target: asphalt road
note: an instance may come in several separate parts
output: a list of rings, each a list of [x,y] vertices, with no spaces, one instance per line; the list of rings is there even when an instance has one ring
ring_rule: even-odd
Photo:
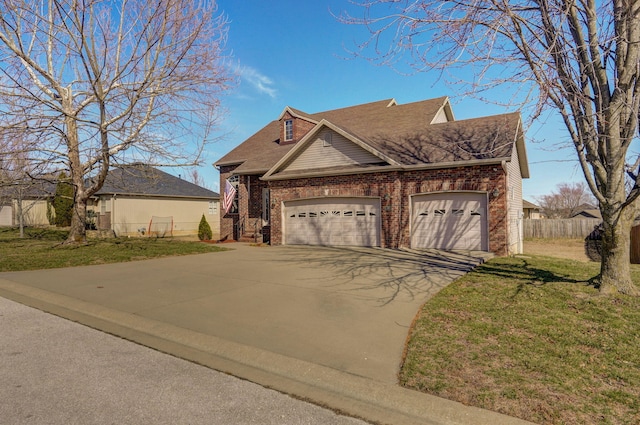
[[[159,352],[11,301],[0,297],[0,425],[37,424],[57,425],[84,424],[279,424],[365,425],[362,421],[347,417],[274,391]]]

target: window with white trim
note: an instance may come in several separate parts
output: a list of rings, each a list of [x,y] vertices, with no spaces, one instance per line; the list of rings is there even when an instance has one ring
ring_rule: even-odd
[[[285,141],[289,141],[293,140],[293,120],[289,119],[285,121],[284,126],[284,133]]]

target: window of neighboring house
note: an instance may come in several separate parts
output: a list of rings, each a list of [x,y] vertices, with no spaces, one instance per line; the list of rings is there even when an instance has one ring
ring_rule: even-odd
[[[214,201],[209,201],[209,205],[208,212],[211,216],[217,212],[217,203]]]
[[[289,141],[293,140],[293,121],[294,120],[290,119],[285,121],[285,141]]]
[[[107,204],[107,200],[104,198],[102,198],[100,204],[101,204],[100,209],[100,213],[104,215],[106,212]]]

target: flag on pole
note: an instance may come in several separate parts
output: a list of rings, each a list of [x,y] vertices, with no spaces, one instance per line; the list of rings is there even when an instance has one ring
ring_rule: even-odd
[[[225,211],[225,214],[228,213],[232,206],[235,198],[236,190],[233,184],[226,180],[225,188],[223,198],[223,207]]]

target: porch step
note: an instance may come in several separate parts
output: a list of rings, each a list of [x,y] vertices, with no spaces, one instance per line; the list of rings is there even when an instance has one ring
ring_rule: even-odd
[[[241,235],[241,236],[238,241],[241,242],[249,243],[258,242],[262,242],[262,235],[258,234],[259,235],[244,233],[246,234]]]

